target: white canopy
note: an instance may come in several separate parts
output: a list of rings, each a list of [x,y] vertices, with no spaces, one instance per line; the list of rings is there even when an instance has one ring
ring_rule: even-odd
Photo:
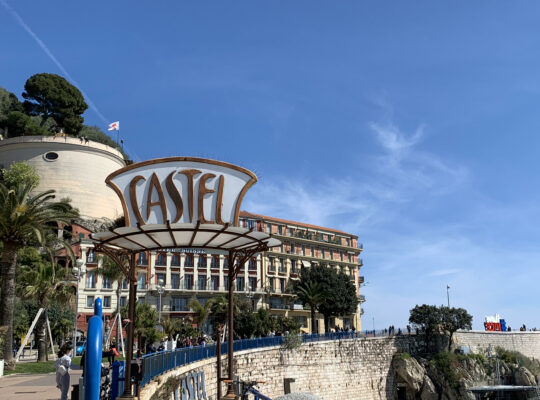
[[[109,231],[95,233],[90,236],[103,244],[114,246],[133,252],[172,248],[196,248],[227,251],[236,250],[247,250],[261,247],[275,247],[281,244],[280,240],[271,238],[269,234],[245,228],[227,225],[179,223],[175,224],[149,224],[136,227],[126,227],[116,228]]]

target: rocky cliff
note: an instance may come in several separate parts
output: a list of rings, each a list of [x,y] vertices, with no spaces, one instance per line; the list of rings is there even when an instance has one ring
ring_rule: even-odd
[[[522,355],[501,351],[497,352],[497,357],[486,357],[478,354],[462,355],[445,352],[439,353],[428,359],[418,357],[414,358],[407,353],[397,353],[392,361],[392,367],[396,375],[397,390],[399,399],[414,400],[439,400],[476,399],[469,388],[479,386],[502,384],[506,385],[535,386],[540,384],[540,365],[537,361],[528,359]],[[514,398],[527,398],[523,394]]]

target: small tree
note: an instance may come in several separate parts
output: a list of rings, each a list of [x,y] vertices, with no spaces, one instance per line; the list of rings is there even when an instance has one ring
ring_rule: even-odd
[[[212,307],[213,303],[213,299],[208,299],[204,304],[204,305],[195,298],[191,298],[188,305],[196,315],[197,323],[197,328],[199,333],[203,333],[204,325],[210,314]]]
[[[81,92],[62,77],[55,74],[41,73],[32,76],[25,82],[25,90],[22,95],[25,100],[24,107],[30,115],[38,115],[42,117],[41,125],[43,127],[48,118],[52,118],[56,121],[57,125],[65,129],[67,134],[77,135],[82,128],[84,119],[81,116],[88,107]]]
[[[305,288],[308,281],[312,286],[316,283],[320,286],[320,290],[324,298],[330,300],[321,302],[318,306],[319,312],[323,314],[325,323],[325,330],[329,332],[329,319],[333,316],[343,316],[353,314],[356,312],[358,301],[356,294],[356,288],[347,275],[332,268],[322,265],[318,265],[308,268],[302,268],[300,275],[300,279],[296,287],[300,286]]]
[[[466,329],[470,330],[472,327],[472,317],[465,309],[461,308],[451,308],[443,306],[439,308],[442,318],[442,327],[444,331],[448,336],[448,349],[449,351],[451,346],[453,335],[457,330],[462,329]]]
[[[465,310],[461,308],[449,308],[444,306],[438,307],[436,306],[423,304],[422,306],[416,305],[410,312],[409,322],[423,331],[425,336],[426,350],[429,350],[429,346],[432,342],[434,336],[442,334],[448,337],[448,349],[450,349],[453,333],[459,329],[470,329],[472,322],[472,316]]]
[[[297,297],[301,302],[305,306],[309,306],[310,308],[312,333],[319,333],[316,328],[316,313],[321,305],[325,302],[325,294],[323,286],[319,282],[307,281],[299,281],[294,287],[294,291]]]

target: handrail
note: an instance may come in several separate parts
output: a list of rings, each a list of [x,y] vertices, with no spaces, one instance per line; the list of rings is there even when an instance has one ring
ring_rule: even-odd
[[[142,357],[143,367],[143,376],[141,382],[141,387],[145,385],[158,376],[166,372],[181,366],[205,359],[211,358],[216,356],[216,345],[201,346],[184,348],[148,354]],[[285,336],[272,336],[269,337],[239,340],[234,340],[234,352],[238,351],[282,345]],[[322,341],[361,338],[365,337],[363,333],[350,331],[348,332],[332,332],[321,334],[305,334],[301,335],[303,343]],[[228,354],[228,343],[222,343],[221,355]]]

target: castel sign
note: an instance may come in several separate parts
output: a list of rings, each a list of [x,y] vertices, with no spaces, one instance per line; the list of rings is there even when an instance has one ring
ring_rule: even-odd
[[[153,224],[178,223],[224,224],[238,225],[240,206],[245,193],[257,180],[253,173],[241,167],[218,161],[187,157],[175,157],[152,160],[134,164],[121,169],[108,176],[105,182],[113,188],[121,200],[124,212],[126,226]]]

